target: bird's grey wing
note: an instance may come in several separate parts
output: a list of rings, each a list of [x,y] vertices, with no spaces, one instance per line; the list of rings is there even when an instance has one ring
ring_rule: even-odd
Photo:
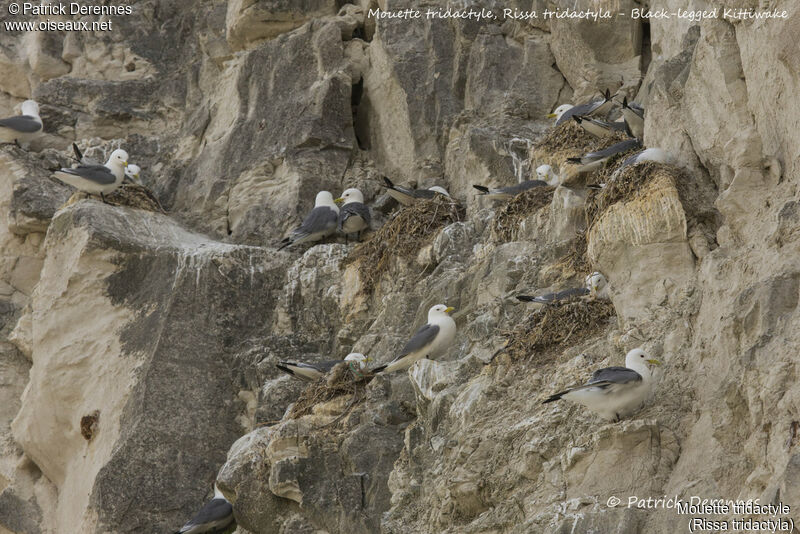
[[[624,160],[622,164],[617,168],[620,169],[620,170],[636,163],[637,159],[640,154],[641,153],[637,153],[630,156]]]
[[[326,206],[320,206],[312,209],[303,221],[300,227],[293,232],[296,235],[309,235],[330,230],[337,227],[338,219],[338,214],[332,209]]]
[[[112,172],[104,165],[80,165],[74,169],[62,168],[59,172],[75,175],[97,184],[104,185],[113,184],[116,180],[116,178]]]
[[[600,387],[618,384],[624,384],[641,381],[642,377],[639,373],[631,369],[624,367],[609,367],[598,370],[594,372],[590,381],[586,385],[600,386]]]
[[[641,142],[637,139],[627,139],[629,140],[622,141],[602,150],[586,154],[584,158],[594,161],[607,158],[621,152],[624,152],[628,150],[641,147]]]
[[[371,216],[369,208],[365,204],[358,202],[351,202],[351,203],[343,205],[339,214],[339,225],[341,229],[341,224],[351,216],[359,216],[369,225],[371,221]]]
[[[199,532],[203,532],[203,530],[192,530],[197,527],[206,525],[220,527],[233,520],[232,505],[227,500],[216,498],[205,504],[195,516],[181,528],[180,533]]]
[[[528,180],[509,187],[503,190],[511,194],[518,194],[531,189],[538,187],[542,187],[548,185],[546,181],[540,180]]]
[[[325,373],[329,372],[335,365],[339,363],[344,360],[329,360],[320,362],[310,363],[295,361],[281,361],[280,364],[285,365],[289,365],[300,368],[304,368],[312,370],[316,370],[320,372]]]
[[[590,292],[590,290],[584,287],[578,288],[572,288],[560,291],[555,294],[555,300],[563,300],[574,297],[588,295]]]
[[[417,331],[407,343],[396,360],[406,355],[417,351],[432,343],[441,328],[436,325],[426,324]]]
[[[5,127],[20,133],[33,133],[42,128],[42,125],[31,116],[25,115],[17,116],[1,119],[0,120],[0,127]]]
[[[409,190],[412,195],[416,198],[425,199],[431,199],[435,197],[438,193],[435,191],[428,189],[419,189],[415,190]]]
[[[572,117],[576,115],[584,115],[589,113],[602,103],[602,101],[597,101],[593,102],[574,106],[562,114],[562,116],[557,120],[556,125],[559,125]]]

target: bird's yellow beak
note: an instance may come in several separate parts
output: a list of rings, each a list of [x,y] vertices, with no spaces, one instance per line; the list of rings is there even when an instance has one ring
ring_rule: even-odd
[[[445,313],[449,313],[448,314],[456,310],[455,309],[454,307],[447,307],[445,311]]]
[[[124,167],[127,167],[128,166],[128,162],[126,161],[123,162]]]
[[[650,364],[658,366],[661,366],[662,364],[659,360],[655,359],[650,359],[646,361]]]
[[[334,202],[338,204],[344,202],[344,198],[340,197],[335,199],[334,198]]]
[[[369,357],[368,356],[365,360],[365,363],[368,363],[374,361],[373,358]]]
[[[551,113],[545,116],[548,118],[554,118],[558,115],[555,113]]]

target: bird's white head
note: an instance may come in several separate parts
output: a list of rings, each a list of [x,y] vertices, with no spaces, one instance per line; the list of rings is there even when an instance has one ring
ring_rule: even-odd
[[[560,182],[559,176],[555,173],[551,166],[547,164],[543,164],[536,168],[537,179],[545,181],[550,185],[558,185]]]
[[[635,348],[627,353],[625,361],[625,366],[636,371],[644,377],[649,377],[650,372],[648,367],[651,365],[661,366],[661,362],[659,360],[652,358],[641,348]]]
[[[25,100],[21,105],[21,110],[23,115],[27,115],[37,117],[39,116],[39,106],[37,102],[33,100]]]
[[[547,116],[549,118],[555,118],[557,122],[564,113],[570,109],[575,106],[569,104],[562,104],[555,109],[555,111]]]
[[[673,163],[674,159],[670,153],[660,148],[649,148],[638,154],[636,161],[639,162],[650,161],[668,164]]]
[[[353,361],[358,362],[359,368],[363,370],[372,359],[367,357],[363,354],[359,353],[350,353],[345,357],[345,361]]]
[[[601,273],[596,271],[587,276],[585,280],[585,287],[590,290],[593,295],[602,290],[606,287],[607,283],[605,276]]]
[[[449,307],[443,304],[437,304],[429,309],[428,316],[428,323],[435,323],[437,319],[441,319],[443,317],[447,317],[454,309],[453,307]]]
[[[125,150],[121,149],[115,149],[111,154],[105,166],[115,171],[124,171],[127,165],[128,154]],[[118,179],[122,177],[119,175]]]
[[[354,202],[364,203],[364,198],[362,192],[356,188],[351,188],[346,190],[345,190],[339,198],[335,199],[335,202],[343,202],[344,204],[348,204]]]
[[[139,166],[134,164],[128,164],[125,170],[125,175],[138,182],[139,180],[139,175],[141,170]]]
[[[429,188],[429,190],[437,192],[444,195],[448,197],[450,196],[446,189],[442,187],[438,186],[433,186]]]
[[[332,207],[336,207],[333,196],[330,192],[326,191],[321,191],[316,195],[315,202],[315,207],[325,206]]]

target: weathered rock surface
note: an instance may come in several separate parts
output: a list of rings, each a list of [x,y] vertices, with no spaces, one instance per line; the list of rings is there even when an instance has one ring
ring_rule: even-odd
[[[668,533],[685,530],[687,520],[673,511],[607,506],[608,498],[676,496],[784,502],[800,521],[797,350],[800,345],[800,212],[797,195],[800,68],[795,44],[800,8],[787,0],[772,2],[790,18],[742,21],[614,18],[596,23],[573,20],[374,19],[369,9],[405,9],[408,1],[238,0],[166,4],[137,0],[131,6],[148,16],[114,17],[114,32],[72,34],[7,32],[0,37],[0,116],[30,96],[40,101],[46,132],[29,154],[11,146],[0,148],[0,531],[21,534],[163,532],[175,530],[208,498],[214,477],[235,506],[240,533],[565,533],[569,532]],[[583,210],[590,193],[578,184],[556,188],[549,206],[517,215],[514,241],[503,242],[492,229],[503,204],[477,198],[471,184],[501,187],[529,178],[541,158],[532,149],[551,123],[543,117],[559,103],[589,99],[608,86],[647,106],[644,142],[668,150],[691,179],[680,186],[657,173],[592,221]],[[410,259],[393,258],[372,292],[368,293],[343,239],[276,252],[272,245],[304,216],[318,190],[359,186],[374,209],[373,230],[391,221],[395,206],[381,187],[380,176],[420,187],[443,184],[467,209],[466,218],[440,229]],[[359,350],[381,363],[391,360],[436,303],[457,307],[458,336],[448,353],[397,375],[372,379],[360,403],[348,394],[320,404],[307,415],[292,419],[286,413],[307,385],[275,369],[279,359],[324,360]],[[533,310],[514,296],[581,285],[586,268],[605,273],[616,315],[590,333],[515,359],[498,349]],[[647,408],[620,423],[608,424],[567,402],[541,405],[544,395],[586,379],[595,368],[620,364],[625,351],[639,345],[664,362]],[[96,157],[124,145],[167,214],[85,200],[63,206],[73,191],[49,177],[53,169],[70,164],[69,144],[74,140]],[[571,8],[575,2],[506,2],[517,9]],[[592,7],[626,11],[639,3],[595,1]],[[714,0],[688,3],[690,10],[725,6]],[[469,2],[470,7],[497,10],[497,2]]]

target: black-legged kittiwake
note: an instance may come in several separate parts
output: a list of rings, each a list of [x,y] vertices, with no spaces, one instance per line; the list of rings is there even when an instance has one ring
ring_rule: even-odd
[[[280,370],[295,377],[305,380],[312,381],[316,381],[332,370],[334,366],[345,361],[350,362],[350,370],[356,373],[364,371],[367,364],[371,359],[360,353],[350,353],[342,360],[332,360],[310,363],[295,361],[281,361],[275,366]]]
[[[611,110],[614,104],[609,90],[607,89],[602,98],[586,103],[574,106],[568,104],[562,105],[557,107],[554,113],[548,115],[549,118],[556,118],[555,126],[559,125],[571,118],[573,115],[586,116],[605,117]]]
[[[673,162],[673,158],[672,155],[660,148],[648,148],[637,154],[635,154],[625,159],[621,165],[617,168],[617,172],[629,166],[643,162],[650,161],[668,164]]]
[[[566,289],[556,292],[551,292],[536,296],[524,295],[520,295],[516,297],[519,301],[541,304],[551,304],[560,303],[573,298],[578,298],[588,296],[592,298],[604,298],[606,294],[601,292],[606,288],[607,283],[605,277],[599,272],[593,272],[585,278],[585,283],[584,287]]]
[[[26,150],[31,142],[43,133],[43,123],[39,115],[39,108],[38,103],[33,100],[27,100],[22,103],[21,108],[22,115],[0,119],[0,143],[15,143]]]
[[[480,196],[494,200],[508,200],[521,193],[537,187],[549,186],[554,186],[559,184],[559,179],[558,175],[554,173],[550,165],[541,165],[536,170],[537,176],[537,180],[529,180],[510,186],[493,189],[480,185],[473,184],[473,188],[477,189]]]
[[[633,136],[642,140],[644,128],[644,108],[635,102],[628,102],[627,97],[624,97],[622,104],[622,111],[623,117],[629,128]]]
[[[331,193],[327,191],[320,191],[316,197],[314,207],[305,218],[300,226],[292,231],[289,236],[283,239],[280,243],[279,250],[291,245],[306,242],[312,242],[320,240],[334,233],[337,230],[339,209],[336,205],[333,197]]]
[[[362,231],[370,228],[371,216],[369,207],[365,205],[363,195],[359,189],[351,188],[344,191],[340,198],[335,199],[335,202],[343,202],[338,215],[338,230],[346,235],[346,239],[349,234],[357,233],[360,242]]]
[[[625,122],[609,122],[599,119],[583,116],[584,117],[575,115],[572,119],[583,128],[588,133],[596,137],[601,138],[609,137],[619,132],[626,132],[627,128]]]
[[[576,172],[580,173],[593,171],[600,168],[607,159],[619,153],[634,149],[641,147],[641,142],[637,139],[627,139],[627,140],[617,143],[605,149],[588,153],[580,157],[567,158],[567,162],[580,165]]]
[[[421,358],[433,358],[445,352],[455,339],[456,329],[455,321],[448,315],[455,309],[440,304],[432,307],[428,313],[428,322],[417,331],[407,343],[399,355],[391,362],[372,369],[373,372],[391,372],[408,368]]]
[[[74,168],[63,168],[55,172],[54,176],[61,181],[87,193],[98,194],[104,199],[104,194],[108,194],[118,188],[122,183],[127,162],[128,156],[127,152],[121,148],[113,151],[105,165],[79,165]]]
[[[100,161],[87,157],[80,149],[76,143],[71,143],[76,161],[81,164],[90,166],[101,165]],[[127,178],[134,183],[141,184],[139,177],[141,169],[138,165],[132,164],[129,163],[125,168],[124,177]]]
[[[220,534],[235,526],[235,520],[231,503],[227,500],[215,484],[214,487],[214,497],[200,509],[196,515],[184,525],[180,530],[173,534]]]
[[[586,384],[570,388],[550,396],[542,403],[547,403],[562,399],[568,400],[585,406],[605,419],[616,421],[638,410],[646,400],[652,387],[652,377],[649,365],[662,365],[658,360],[650,358],[642,349],[638,348],[628,352],[625,361],[625,367],[610,367],[597,370]]]
[[[449,193],[443,188],[439,186],[434,186],[427,189],[413,189],[395,185],[388,177],[383,177],[384,183],[387,188],[387,193],[401,204],[405,206],[413,205],[418,199],[433,199],[437,193],[449,197]]]

